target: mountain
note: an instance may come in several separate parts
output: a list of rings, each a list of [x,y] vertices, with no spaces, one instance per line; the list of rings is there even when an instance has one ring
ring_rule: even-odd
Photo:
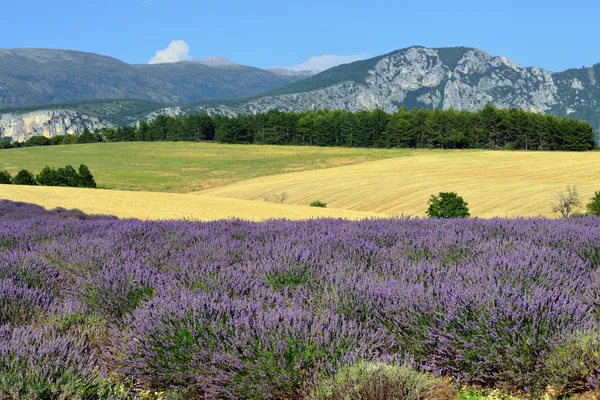
[[[523,67],[504,57],[494,56],[478,49],[462,47],[433,49],[416,46],[404,49],[370,59],[339,66],[307,78],[246,99],[204,101],[192,104],[180,103],[178,107],[165,107],[164,103],[174,103],[170,101],[144,106],[152,109],[145,118],[151,118],[159,114],[175,115],[202,112],[213,114],[234,115],[238,113],[256,114],[274,108],[285,111],[300,111],[327,108],[353,111],[380,108],[391,113],[402,106],[468,110],[477,110],[490,103],[503,108],[516,107],[531,111],[574,117],[587,120],[593,125],[596,132],[600,132],[600,63],[588,68],[571,69],[561,72],[551,72],[538,67]],[[174,64],[151,66],[130,66],[139,71],[144,71],[147,78],[162,81],[169,79],[172,85],[185,91],[192,91],[196,84],[194,79],[208,79],[193,76],[194,67],[211,68],[214,75],[237,69],[237,65],[224,65],[212,67],[188,61]],[[79,112],[110,124],[119,124],[110,111],[105,118],[102,114],[118,106],[102,105],[102,112],[93,113],[93,105],[87,105],[89,111]],[[247,90],[265,88],[253,80],[261,73],[243,77],[243,72],[237,78]],[[30,125],[30,130],[45,131],[44,119],[37,120],[27,117]],[[196,91],[202,96],[214,98],[213,89],[208,85]],[[232,95],[236,88],[222,83],[219,92]],[[0,136],[11,127],[1,117],[0,122]],[[31,133],[21,132],[19,137],[28,137]],[[137,118],[142,112],[133,113]],[[258,70],[266,74],[270,71]]]
[[[219,56],[210,56],[203,59],[195,61],[194,62],[200,63],[209,66],[214,67],[239,65],[232,61],[223,57]]]
[[[379,108],[391,112],[403,106],[447,109],[451,107],[461,110],[477,110],[489,103],[505,108],[516,107],[531,111],[581,118],[590,121],[597,131],[600,127],[600,63],[588,68],[573,69],[555,73],[536,67],[523,67],[504,57],[497,57],[477,49],[463,47],[434,49],[421,47],[411,47],[377,57],[339,66],[257,97],[242,101],[208,102],[187,106],[184,111],[190,113],[197,112],[218,113],[227,115],[264,112],[272,108],[288,111],[327,108],[353,111]]]
[[[320,71],[308,70],[299,70],[301,71],[284,68],[278,67],[275,67],[271,68],[267,68],[267,70],[276,74],[283,76],[290,76],[306,78],[317,74]]]
[[[167,64],[131,65],[110,57],[77,51],[44,49],[18,49],[6,50],[0,49],[0,108],[13,108],[49,104],[67,103],[103,99],[136,99],[176,105],[213,99],[228,99],[252,96],[286,85],[299,79],[295,76],[284,76],[261,69],[240,65],[220,57],[212,57],[198,62],[188,61]]]

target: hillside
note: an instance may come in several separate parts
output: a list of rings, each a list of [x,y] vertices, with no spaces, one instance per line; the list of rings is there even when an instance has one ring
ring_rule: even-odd
[[[234,115],[239,113],[254,114],[273,109],[288,111],[314,110],[327,108],[354,111],[380,108],[391,113],[402,106],[465,110],[477,110],[490,103],[502,108],[515,107],[530,111],[585,119],[592,124],[596,132],[600,133],[600,63],[588,68],[571,69],[563,72],[552,72],[536,67],[523,67],[504,57],[494,56],[477,49],[462,47],[433,49],[421,47],[411,47],[373,58],[335,67],[310,77],[305,74],[289,74],[281,70],[267,71],[220,61],[182,62],[173,64],[129,65],[108,57],[75,52],[42,50],[0,51],[0,94],[0,104],[15,108],[21,103],[48,102],[77,101],[86,96],[110,98],[141,98],[146,102],[125,105],[107,102],[92,103],[58,106],[65,114],[44,114],[44,110],[56,108],[42,106],[38,113],[23,119],[23,112],[6,111],[0,118],[0,136],[11,136],[14,140],[39,132],[51,135],[73,131],[67,122],[75,118],[85,122],[91,117],[98,119],[87,127],[129,124],[136,120],[153,118],[160,113],[171,115],[200,113]],[[29,75],[13,76],[24,66],[31,66]],[[52,70],[52,74],[47,77],[44,71]],[[141,79],[131,82],[140,73]],[[254,96],[241,100],[240,96]]]
[[[586,119],[598,130],[600,126],[600,65],[554,73],[537,67],[523,67],[504,57],[494,56],[477,49],[461,47],[432,49],[421,47],[411,47],[373,58],[335,67],[314,76],[242,102],[212,102],[186,106],[185,112],[204,112],[231,115],[238,113],[255,113],[274,108],[286,111],[299,111],[309,109],[344,109],[350,111],[379,108],[391,112],[402,106],[465,110],[477,110],[490,103],[503,108],[517,107],[527,110]]]
[[[468,201],[472,216],[487,217],[544,216],[553,217],[550,206],[557,192],[564,190],[567,185],[577,185],[584,205],[600,187],[600,177],[590,172],[600,169],[600,159],[597,153],[454,150],[363,149],[253,145],[230,145],[210,143],[114,143],[35,147],[1,150],[0,170],[6,169],[12,174],[23,168],[37,173],[46,165],[57,167],[69,164],[76,166],[83,163],[89,167],[101,188],[145,193],[125,204],[129,214],[100,209],[104,200],[92,196],[95,192],[73,190],[65,199],[64,207],[80,208],[92,213],[104,213],[145,218],[153,211],[166,218],[185,217],[183,208],[193,204],[195,217],[200,218],[202,207],[213,210],[215,216],[235,216],[247,218],[254,208],[243,211],[253,203],[260,214],[270,206],[276,206],[277,216],[285,216],[285,206],[292,206],[291,214],[317,200],[327,203],[328,208],[343,211],[389,215],[409,214],[424,215],[429,197],[441,191],[456,191]],[[48,188],[47,194],[39,196],[42,191],[19,190],[11,186],[0,187],[0,197],[37,203],[51,208],[60,204],[61,191]],[[166,197],[157,192],[167,192],[194,197],[200,195],[203,200],[198,203],[187,197]],[[151,205],[148,211],[134,200],[141,199]],[[157,211],[161,201],[171,211]],[[222,199],[224,209],[217,212],[218,199]],[[166,205],[168,201],[179,201],[183,203]],[[126,192],[119,192],[124,203]],[[119,207],[116,199],[110,207]],[[150,191],[158,194],[154,201]]]
[[[114,215],[121,218],[136,218],[144,220],[189,219],[208,221],[236,218],[254,221],[282,218],[297,220],[313,218],[342,218],[354,220],[377,217],[375,213],[287,205],[231,199],[183,194],[92,189],[9,185],[0,185],[0,198],[9,200],[26,202],[41,205],[48,209],[58,207],[79,209],[89,214],[97,214]]]
[[[557,217],[551,211],[551,204],[555,199],[556,193],[565,190],[566,185],[577,185],[584,205],[600,187],[600,177],[589,172],[600,169],[600,160],[597,153],[460,151],[413,151],[408,156],[375,161],[323,170],[307,171],[252,179],[200,192],[198,194],[233,199],[259,201],[270,193],[287,193],[286,205],[306,205],[315,200],[324,201],[331,208],[391,215],[408,214],[424,216],[429,196],[444,191],[454,191],[463,196],[468,203],[472,216],[489,218],[494,217],[540,216]]]
[[[63,146],[45,146],[0,150],[0,171],[5,169],[14,175],[23,167],[37,173],[45,166],[59,167],[68,164],[74,165],[85,164],[90,168],[102,188],[122,190],[187,193],[249,179],[294,171],[303,171],[359,163],[409,154],[410,150],[402,150],[307,147],[296,146],[234,145],[211,143],[167,142],[132,142],[122,143],[83,144]]]
[[[280,87],[301,78],[296,76],[284,76],[256,68],[239,65],[223,65],[209,66],[199,62],[185,62],[165,64],[141,65],[131,65],[111,57],[90,53],[66,50],[40,49],[0,49],[0,109],[104,99],[137,99],[178,105],[207,99],[225,99],[251,96]]]

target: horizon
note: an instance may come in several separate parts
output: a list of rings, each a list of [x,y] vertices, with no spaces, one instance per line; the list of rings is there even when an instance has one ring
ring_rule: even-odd
[[[552,70],[540,65],[529,65],[520,63],[512,58],[510,55],[491,53],[485,49],[469,46],[458,45],[454,46],[431,47],[417,44],[396,49],[380,54],[369,54],[362,57],[342,62],[338,62],[323,69],[297,68],[299,65],[291,66],[282,66],[278,65],[263,67],[241,63],[234,59],[216,54],[206,56],[200,59],[195,58],[183,59],[172,61],[153,62],[143,63],[129,63],[126,61],[110,55],[88,51],[64,48],[38,47],[28,47],[0,48],[0,50],[12,51],[19,50],[39,50],[68,51],[91,54],[110,57],[131,65],[146,65],[172,63],[187,62],[194,62],[201,63],[209,67],[218,67],[221,65],[211,65],[207,63],[215,59],[222,59],[222,61],[231,63],[230,65],[238,65],[258,68],[263,70],[280,69],[285,69],[300,72],[308,72],[312,71],[321,72],[342,65],[350,64],[354,62],[366,60],[401,51],[413,48],[424,48],[436,50],[443,49],[457,49],[461,48],[481,51],[495,57],[501,57],[506,58],[520,66],[525,68],[536,67],[552,72],[562,72],[573,69],[588,68],[592,67],[600,63],[600,58],[596,61],[588,65],[576,66],[568,66],[562,70]],[[323,55],[319,57],[328,57],[332,55]]]
[[[510,0],[503,3],[501,9],[471,0],[449,4],[436,0],[426,8],[416,4],[399,4],[386,0],[365,4],[359,1],[342,2],[335,0],[320,2],[308,0],[299,4],[281,4],[273,0],[265,0],[248,4],[240,0],[231,0],[214,4],[198,4],[189,0],[129,0],[125,2],[111,2],[63,0],[50,4],[41,0],[8,1],[4,6],[5,15],[27,15],[28,29],[23,29],[23,19],[13,18],[0,25],[0,48],[34,48],[74,50],[110,56],[130,64],[144,64],[154,61],[169,61],[198,60],[217,55],[241,64],[265,69],[277,67],[299,70],[324,70],[336,65],[369,58],[416,45],[432,48],[455,47],[473,47],[496,56],[503,56],[523,66],[536,66],[551,71],[559,71],[597,64],[600,60],[600,46],[595,39],[595,18],[600,12],[600,5],[580,0],[572,1],[567,8],[559,1],[535,1],[527,3]],[[89,23],[90,16],[106,23]]]

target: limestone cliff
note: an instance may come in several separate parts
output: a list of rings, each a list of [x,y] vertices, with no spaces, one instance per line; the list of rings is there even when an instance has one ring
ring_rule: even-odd
[[[0,115],[0,138],[7,137],[14,141],[22,141],[26,140],[32,136],[42,135],[48,137],[66,134],[76,134],[81,132],[86,128],[92,131],[106,127],[113,127],[112,124],[78,112],[70,110],[44,110],[21,113],[8,113]]]

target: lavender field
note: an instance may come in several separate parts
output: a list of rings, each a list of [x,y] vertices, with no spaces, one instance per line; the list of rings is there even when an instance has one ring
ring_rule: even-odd
[[[0,398],[132,398],[136,396],[211,399],[370,399],[360,395],[360,382],[344,387],[343,373],[363,364],[412,376],[412,380],[440,389],[422,391],[418,398],[412,392],[386,397],[392,399],[452,398],[456,395],[438,388],[448,381],[456,388],[467,386],[495,388],[539,399],[543,393],[566,394],[597,390],[600,369],[600,219],[593,217],[573,219],[461,220],[385,219],[356,222],[326,219],[297,222],[278,220],[256,223],[233,220],[203,223],[188,221],[154,222],[122,220],[62,211],[49,212],[37,206],[0,201]]]

